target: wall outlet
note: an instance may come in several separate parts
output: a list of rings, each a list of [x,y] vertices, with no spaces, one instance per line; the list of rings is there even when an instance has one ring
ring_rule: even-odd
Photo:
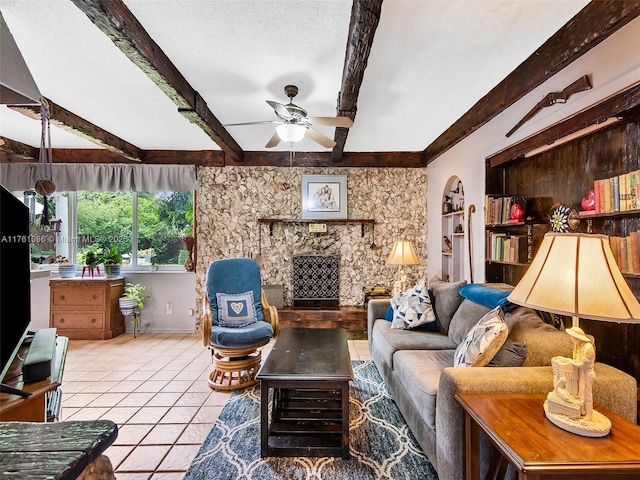
[[[193,316],[194,314],[194,310],[193,308],[189,308],[188,310],[188,314],[189,316]]]
[[[167,303],[165,312],[167,315],[171,315],[173,312],[172,304],[171,303]]]

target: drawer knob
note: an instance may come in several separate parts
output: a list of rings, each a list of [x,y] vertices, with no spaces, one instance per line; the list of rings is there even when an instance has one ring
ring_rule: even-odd
[[[60,300],[64,300],[65,298],[64,294],[63,296],[62,294],[60,297]]]
[[[94,300],[97,299],[97,295],[94,294],[92,297]]]
[[[94,318],[92,318],[91,321],[91,323],[96,323],[96,319]]]
[[[60,321],[60,323],[64,323],[64,318],[61,318]]]

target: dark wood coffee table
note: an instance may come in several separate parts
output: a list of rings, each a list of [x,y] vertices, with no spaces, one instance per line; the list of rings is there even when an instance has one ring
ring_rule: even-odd
[[[301,329],[285,328],[280,331],[273,348],[257,375],[261,390],[261,456],[339,456],[349,459],[349,382],[354,379],[345,329]],[[269,389],[273,389],[271,405],[271,419],[269,413]]]

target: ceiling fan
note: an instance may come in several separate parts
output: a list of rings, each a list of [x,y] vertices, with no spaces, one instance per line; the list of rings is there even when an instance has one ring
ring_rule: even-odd
[[[276,146],[282,141],[291,145],[299,141],[305,136],[326,148],[334,148],[336,142],[313,128],[314,125],[325,126],[331,126],[349,128],[353,126],[353,122],[350,118],[341,116],[333,117],[309,117],[304,109],[291,102],[298,92],[298,88],[293,85],[286,85],[283,90],[290,101],[286,105],[270,100],[265,101],[273,108],[278,120],[226,124],[224,127],[266,124],[277,124],[276,131],[264,147],[271,148]]]

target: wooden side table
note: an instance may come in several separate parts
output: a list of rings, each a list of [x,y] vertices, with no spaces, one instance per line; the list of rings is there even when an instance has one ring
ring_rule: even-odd
[[[519,480],[575,480],[589,478],[628,480],[640,478],[640,427],[598,405],[597,410],[606,415],[612,422],[611,434],[601,438],[591,438],[579,436],[558,428],[546,419],[543,409],[546,394],[471,394],[463,393],[455,397],[465,411],[466,442],[466,480],[476,480],[480,479],[480,431],[485,432],[502,456],[502,462],[490,471],[496,479],[503,475],[508,462],[519,472]]]

